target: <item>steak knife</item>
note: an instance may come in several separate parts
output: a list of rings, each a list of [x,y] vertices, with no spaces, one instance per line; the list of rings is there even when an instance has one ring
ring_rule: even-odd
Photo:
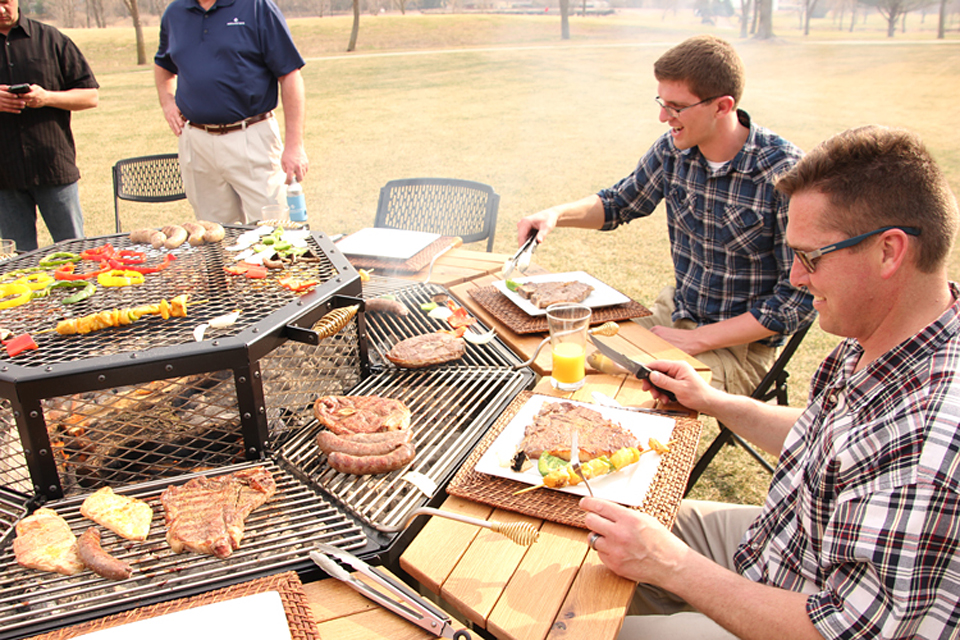
[[[658,391],[663,394],[672,402],[677,402],[675,394],[654,384],[649,381],[649,376],[652,370],[644,365],[631,359],[608,346],[598,339],[594,335],[590,334],[590,339],[601,353],[612,360],[625,369],[634,374],[637,379],[646,380]]]

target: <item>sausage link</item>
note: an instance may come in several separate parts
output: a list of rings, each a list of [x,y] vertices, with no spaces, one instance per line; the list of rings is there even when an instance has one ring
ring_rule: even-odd
[[[318,448],[324,453],[328,454],[338,452],[356,456],[384,455],[389,453],[403,444],[409,442],[411,435],[409,430],[382,432],[370,434],[355,434],[351,436],[341,436],[325,430],[320,432],[317,437]]]
[[[367,311],[376,312],[392,313],[401,316],[407,315],[410,311],[402,302],[385,298],[370,298],[365,301],[365,307]]]
[[[415,447],[410,443],[405,443],[389,453],[384,455],[358,456],[337,452],[330,453],[327,460],[330,467],[341,473],[356,475],[366,475],[386,473],[401,468],[412,460],[415,454]]]
[[[113,580],[122,580],[130,578],[132,574],[132,566],[110,555],[102,549],[100,542],[100,532],[94,527],[90,527],[79,537],[78,546],[79,555],[85,566],[102,577]]]

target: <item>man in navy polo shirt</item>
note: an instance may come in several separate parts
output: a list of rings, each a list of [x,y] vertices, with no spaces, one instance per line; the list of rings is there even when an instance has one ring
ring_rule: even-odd
[[[174,0],[164,12],[155,62],[155,80],[164,117],[179,140],[179,159],[186,194],[197,218],[225,223],[243,223],[260,220],[262,206],[283,202],[285,186],[293,180],[302,181],[309,166],[303,142],[305,102],[301,71],[304,61],[297,50],[282,13],[271,0]],[[278,103],[278,88],[284,111],[285,133],[283,141],[273,111]]]

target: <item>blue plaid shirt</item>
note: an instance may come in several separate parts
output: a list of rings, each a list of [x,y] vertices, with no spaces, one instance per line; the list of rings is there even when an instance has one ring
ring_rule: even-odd
[[[863,350],[854,339],[845,339],[821,365],[812,381],[809,405],[788,435],[762,513],[747,532],[735,556],[737,570],[750,580],[807,594],[807,613],[824,638],[957,638],[960,630],[960,360],[960,290],[951,282],[954,304],[936,321],[858,372],[854,371]]]
[[[791,334],[814,318],[811,295],[790,285],[789,275],[794,253],[785,243],[788,199],[774,189],[774,180],[801,159],[801,150],[765,128],[753,126],[746,111],[737,111],[741,123],[750,129],[748,139],[735,158],[714,172],[697,147],[680,152],[668,134],[660,137],[641,159],[635,171],[615,185],[598,193],[606,210],[603,230],[611,230],[638,217],[650,215],[661,200],[665,200],[676,286],[674,320],[689,319],[700,325],[720,322],[749,312],[764,326],[777,334]],[[776,335],[761,341],[773,347],[785,342],[783,335]]]

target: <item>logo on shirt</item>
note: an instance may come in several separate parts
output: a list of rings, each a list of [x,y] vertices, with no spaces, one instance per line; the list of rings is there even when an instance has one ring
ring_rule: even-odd
[[[227,23],[227,26],[244,26],[245,22],[240,20],[239,18],[235,17],[233,20]]]

